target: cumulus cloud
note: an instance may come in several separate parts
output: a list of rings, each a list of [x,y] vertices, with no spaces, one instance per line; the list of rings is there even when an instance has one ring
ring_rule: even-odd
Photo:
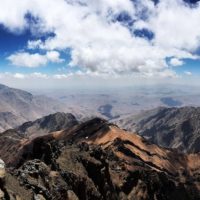
[[[22,0],[19,2],[15,0],[7,0],[1,3],[0,12],[0,23],[12,31],[29,29],[35,34],[46,35],[46,33],[54,33],[44,40],[39,39],[28,42],[27,47],[30,49],[42,49],[48,51],[45,55],[25,53],[17,53],[7,58],[15,65],[20,66],[35,67],[47,64],[47,62],[61,62],[58,51],[71,50],[71,66],[77,66],[81,67],[83,72],[96,74],[123,75],[134,73],[149,76],[159,75],[164,76],[174,76],[174,72],[166,62],[166,58],[172,57],[170,64],[176,66],[183,64],[182,59],[196,59],[199,57],[194,53],[200,46],[200,28],[199,24],[200,18],[200,5],[198,4],[194,7],[189,6],[181,0],[162,0],[156,5],[151,1],[147,0],[141,1],[121,0],[56,0],[31,0]],[[139,37],[133,32],[144,29],[152,32],[153,38],[149,39],[145,37]],[[28,12],[35,19],[35,23],[30,23],[26,17]],[[120,16],[128,19],[129,25],[127,21],[119,20]]]
[[[25,52],[18,52],[13,54],[6,58],[12,63],[12,65],[23,67],[27,67],[31,68],[38,67],[45,65],[49,62],[53,62],[58,63],[63,62],[63,59],[60,58],[60,56],[59,52],[55,51],[48,51],[47,53],[43,55],[36,53],[32,54]]]
[[[180,66],[184,64],[185,63],[181,60],[177,58],[173,58],[170,60],[170,64],[173,66]]]
[[[163,48],[172,48],[183,49],[191,52],[195,50],[199,47],[200,43],[200,28],[198,25],[200,18],[200,5],[198,4],[194,7],[192,7],[181,0],[161,0],[157,5],[152,11],[153,13],[149,15],[147,19],[138,21],[136,25],[141,28],[146,28],[152,31],[155,35],[154,44]]]

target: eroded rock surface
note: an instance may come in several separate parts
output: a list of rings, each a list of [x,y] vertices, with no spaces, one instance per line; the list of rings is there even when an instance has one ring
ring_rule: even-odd
[[[122,130],[116,126],[111,124],[104,120],[96,118],[73,127],[69,130],[58,131],[44,136],[34,138],[21,143],[20,149],[4,158],[5,163],[8,165],[4,183],[0,187],[7,199],[14,199],[55,200],[127,200],[131,199],[138,200],[196,200],[200,199],[200,154],[184,154],[177,151],[162,148],[148,142],[143,138],[135,134]],[[18,138],[20,142],[23,138]],[[6,149],[3,145],[1,149]]]

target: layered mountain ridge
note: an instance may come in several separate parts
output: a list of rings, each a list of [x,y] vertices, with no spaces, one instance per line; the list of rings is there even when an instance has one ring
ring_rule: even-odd
[[[33,137],[41,135],[44,135],[51,132],[66,129],[68,129],[78,124],[78,122],[74,115],[73,115],[70,113],[56,112],[58,113],[51,114],[47,116],[40,118],[34,121],[25,122],[25,123],[15,129],[19,135],[20,134],[25,135],[29,137],[33,136]]]
[[[168,108],[161,107],[159,108],[143,112],[137,115],[130,116],[119,121],[116,123],[122,128],[124,128],[130,131],[134,131],[141,135],[145,137],[150,141],[156,144],[166,147],[171,148],[175,148],[185,152],[194,153],[200,151],[200,107],[196,107]]]
[[[75,124],[71,127],[51,132],[41,136],[37,136],[37,132],[32,136],[17,133],[17,130],[10,130],[5,132],[0,136],[1,148],[0,154],[7,167],[7,172],[4,179],[4,183],[0,185],[1,191],[10,198],[17,199],[49,199],[99,199],[112,200],[119,199],[156,200],[173,200],[177,199],[188,200],[196,200],[200,198],[200,184],[199,180],[200,168],[200,154],[184,154],[174,150],[166,149],[150,143],[145,139],[133,133],[128,132],[100,118],[95,118],[84,122]]]

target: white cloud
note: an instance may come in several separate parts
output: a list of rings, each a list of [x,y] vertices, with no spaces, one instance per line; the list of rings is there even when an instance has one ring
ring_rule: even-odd
[[[69,77],[71,75],[63,74],[57,74],[53,75],[53,78],[56,79],[65,79]]]
[[[170,64],[173,66],[180,66],[184,64],[185,63],[181,60],[177,58],[173,58],[171,59],[170,60]]]
[[[184,73],[189,76],[193,75],[191,74],[193,73],[189,71],[185,71]]]
[[[33,54],[32,54],[25,52],[18,52],[13,54],[6,58],[12,63],[12,65],[23,67],[27,67],[31,68],[38,67],[45,65],[49,62],[53,62],[58,63],[63,62],[63,59],[60,59],[60,55],[59,52],[55,51],[50,51],[43,55],[37,53]]]
[[[19,66],[28,67],[32,68],[42,66],[40,65],[45,65],[47,63],[47,59],[46,56],[41,55],[37,53],[33,54],[31,54],[24,52],[20,52],[13,54],[6,58],[13,64],[11,65]]]
[[[147,20],[143,21],[142,20],[136,23],[137,27],[150,29],[155,35],[154,44],[163,48],[172,48],[183,49],[191,52],[195,50],[199,47],[200,43],[200,26],[198,25],[200,20],[200,4],[198,4],[194,7],[192,7],[187,4],[182,0],[161,0],[159,4],[150,11],[154,12],[149,15]]]
[[[20,73],[15,73],[17,74],[13,74],[13,77],[19,79],[24,79],[26,76],[25,75]]]
[[[165,60],[169,57],[173,57],[169,63],[173,66],[182,65],[182,58],[198,59],[194,52],[200,45],[200,28],[199,24],[200,18],[200,5],[198,4],[193,9],[181,0],[162,0],[155,6],[150,0],[138,1],[134,4],[131,0],[67,0],[21,0],[20,3],[15,0],[7,0],[1,3],[0,12],[0,23],[12,31],[17,30],[23,30],[29,27],[34,34],[54,33],[43,42],[43,40],[29,41],[27,45],[28,49],[40,48],[47,51],[46,55],[23,53],[18,53],[11,55],[8,59],[15,65],[19,66],[36,67],[44,65],[50,62],[62,62],[57,51],[71,49],[72,59],[69,65],[82,67],[83,71],[92,74],[124,75],[132,73],[140,74],[144,76],[174,76],[174,72],[168,65]],[[146,28],[152,31],[155,37],[152,41],[134,36],[131,32],[139,28]],[[130,29],[123,24],[116,21],[116,16],[121,13],[126,13],[136,22]],[[38,19],[37,23],[29,25],[24,16],[29,12]]]
[[[27,74],[21,73],[14,73],[6,72],[4,73],[0,73],[0,78],[3,79],[9,78],[11,79],[15,78],[13,79],[31,79],[29,78],[33,79],[31,78],[36,79],[47,79],[51,77],[46,74],[38,72],[31,73]]]
[[[36,78],[46,79],[50,77],[46,74],[38,72],[33,72],[35,73],[31,73],[29,76],[29,77]]]
[[[55,51],[50,51],[46,53],[46,57],[48,61],[52,62],[59,63],[63,62],[64,60],[60,58],[60,56],[59,52]]]
[[[29,2],[25,0],[21,0],[21,1],[17,3],[17,0],[16,2],[10,0],[6,1],[1,1],[0,14],[0,23],[6,26],[11,31],[16,31],[14,32],[22,31],[25,27],[29,26],[28,25],[24,17],[28,10],[27,9],[27,8],[32,5],[28,5],[29,3]]]

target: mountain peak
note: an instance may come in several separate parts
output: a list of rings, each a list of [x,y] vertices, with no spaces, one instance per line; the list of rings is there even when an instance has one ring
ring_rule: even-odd
[[[78,124],[78,122],[74,115],[70,114],[72,113],[57,112],[56,113],[45,116],[34,121],[30,121],[25,123],[18,127],[16,129],[18,133],[24,135],[34,137],[41,135],[44,135],[48,133],[65,129],[68,129]]]

